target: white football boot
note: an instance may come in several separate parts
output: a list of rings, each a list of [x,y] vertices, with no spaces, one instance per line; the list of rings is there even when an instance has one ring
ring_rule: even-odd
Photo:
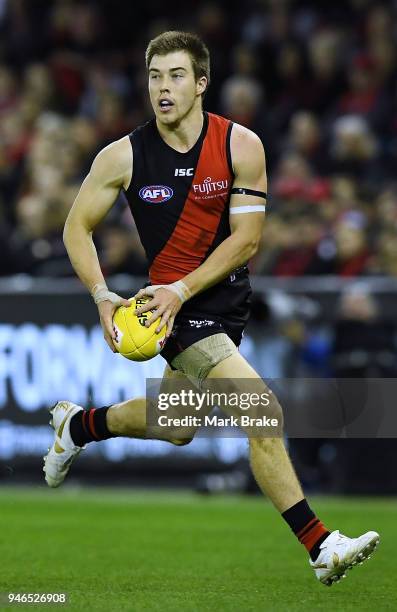
[[[313,568],[318,579],[325,585],[330,586],[346,576],[346,570],[362,564],[364,560],[369,559],[371,554],[376,548],[379,543],[380,535],[376,532],[370,531],[356,538],[350,538],[341,534],[336,530],[329,535],[320,546],[320,553],[315,562],[309,560],[310,564]]]
[[[55,488],[59,486],[64,480],[73,461],[85,447],[76,446],[73,441],[70,434],[70,420],[78,412],[83,410],[83,408],[69,401],[60,401],[49,410],[52,417],[49,424],[52,426],[55,432],[55,438],[54,443],[44,458],[44,464],[43,469],[48,486]]]

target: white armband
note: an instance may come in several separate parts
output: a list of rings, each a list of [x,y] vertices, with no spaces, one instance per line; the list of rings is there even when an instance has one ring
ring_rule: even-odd
[[[266,211],[266,206],[264,205],[249,205],[245,206],[235,206],[230,208],[229,211],[230,214],[241,214],[255,212],[261,212],[265,213]]]

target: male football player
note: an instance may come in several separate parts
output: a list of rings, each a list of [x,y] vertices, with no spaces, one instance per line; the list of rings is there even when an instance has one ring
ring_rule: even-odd
[[[150,285],[140,290],[138,295],[152,298],[137,312],[156,310],[157,329],[167,326],[167,341],[161,354],[166,359],[165,378],[192,377],[201,383],[219,378],[230,381],[229,388],[239,389],[238,379],[250,379],[267,388],[258,374],[237,350],[248,318],[251,292],[246,264],[257,250],[263,228],[267,185],[264,150],[260,139],[251,131],[224,118],[203,111],[203,98],[210,81],[209,52],[198,36],[182,32],[165,32],[150,42],[146,52],[149,93],[155,118],[108,146],[97,155],[65,223],[64,241],[74,269],[97,304],[106,343],[115,352],[112,318],[116,307],[129,302],[107,289],[92,237],[95,227],[106,216],[121,190],[125,193],[149,262]],[[250,438],[250,464],[257,482],[308,552],[317,578],[328,586],[344,575],[345,571],[368,557],[379,541],[379,534],[371,531],[357,538],[349,538],[336,531],[330,532],[313,512],[305,498],[281,438],[254,436]],[[44,471],[48,486],[57,487],[63,482],[71,463],[88,443],[119,436],[146,438],[146,398],[137,398],[112,406],[86,410],[68,401],[61,401],[52,410],[55,441],[45,460]],[[273,395],[271,411],[282,421],[281,408]],[[195,431],[186,440],[168,438],[176,444],[190,441]]]

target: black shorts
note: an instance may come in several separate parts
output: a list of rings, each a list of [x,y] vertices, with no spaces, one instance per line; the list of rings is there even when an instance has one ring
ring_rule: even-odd
[[[242,266],[222,281],[190,299],[184,304],[176,316],[172,334],[166,343],[161,354],[170,366],[172,360],[180,353],[196,342],[206,337],[219,333],[226,333],[237,347],[240,344],[244,329],[249,318],[251,307],[251,298],[252,292],[249,280],[247,266]],[[145,287],[151,284],[146,282]]]
[[[184,313],[176,317],[172,333],[160,354],[165,359],[173,370],[171,363],[176,356],[193,344],[202,339],[218,333],[223,333],[227,334],[237,347],[240,345],[246,323],[244,322],[233,323],[221,317],[214,317],[211,315],[204,315],[186,314]]]

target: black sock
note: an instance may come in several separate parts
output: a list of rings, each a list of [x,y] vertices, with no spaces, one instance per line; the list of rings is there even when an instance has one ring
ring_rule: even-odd
[[[83,446],[87,443],[94,441],[98,441],[108,439],[117,436],[109,431],[106,422],[106,415],[110,406],[106,406],[98,409],[92,408],[92,409],[80,411],[71,418],[70,425],[70,431],[71,437],[75,445],[79,446]]]
[[[330,533],[316,516],[307,503],[305,498],[281,514],[301,543],[305,546],[309,553],[312,561],[315,561],[320,552],[320,544],[326,539]]]

